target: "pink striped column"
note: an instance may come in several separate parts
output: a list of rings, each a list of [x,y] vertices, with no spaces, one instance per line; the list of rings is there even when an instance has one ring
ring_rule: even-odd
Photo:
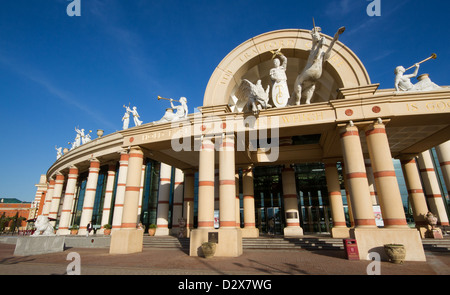
[[[64,182],[64,175],[60,173],[57,173],[56,175],[54,189],[53,195],[51,203],[48,217],[51,218],[56,219],[59,210],[62,194]],[[54,227],[57,221],[51,221],[51,223]]]
[[[340,138],[342,151],[345,167],[349,193],[350,195],[353,218],[354,216],[355,227],[361,227],[376,228],[376,224],[371,201],[368,182],[366,173],[364,159],[359,134],[358,128],[349,124],[340,129]]]
[[[182,170],[176,168],[174,177],[175,177],[174,181],[173,198],[172,223],[172,228],[173,234],[178,235],[180,227],[179,223],[179,219],[183,218],[183,202],[184,180],[184,174]]]
[[[345,238],[349,236],[349,231],[346,225],[345,215],[343,205],[342,197],[340,188],[338,171],[337,169],[336,162],[331,162],[329,163],[325,163],[325,173],[328,191],[329,202],[331,209],[331,213],[333,222],[333,226],[331,230],[331,234],[333,238]]]
[[[194,205],[195,183],[195,175],[193,170],[185,170],[184,173],[184,206],[183,211],[184,211],[183,215],[186,221],[186,237],[190,237],[190,233],[194,226]]]
[[[135,230],[137,228],[138,218],[137,216],[139,199],[141,178],[142,172],[142,168],[144,157],[142,150],[138,147],[132,147],[129,153],[127,176],[123,209],[122,224],[121,229],[131,229]]]
[[[447,194],[449,198],[450,196],[450,140],[446,142],[442,144],[441,144],[435,148],[438,157],[439,163],[441,168],[444,181],[447,189]]]
[[[235,206],[236,214],[235,212],[236,218],[235,216],[236,222],[236,228],[240,228],[240,185],[239,181],[240,181],[239,171],[236,171],[235,176]]]
[[[289,167],[285,167],[282,171],[283,198],[286,223],[286,227],[284,229],[284,236],[303,236],[303,230],[300,226],[300,223],[298,207],[298,199],[296,185],[295,172],[293,168]]]
[[[423,183],[425,191],[425,194],[429,208],[432,213],[437,216],[438,220],[438,225],[448,226],[449,222],[446,211],[445,204],[444,204],[439,185],[435,170],[434,169],[433,162],[429,150],[422,153],[418,156],[418,162]]]
[[[45,199],[43,202],[43,206],[42,215],[48,217],[51,205],[53,194],[54,190],[55,182],[54,178],[50,178],[49,181],[47,192],[45,198]]]
[[[214,229],[214,193],[215,167],[215,148],[211,138],[209,137],[203,137],[201,148],[199,154],[199,172],[198,195],[198,229]]]
[[[101,224],[101,228],[100,232],[103,233],[104,229],[103,227],[104,225],[109,223],[109,219],[111,211],[112,193],[113,195],[114,184],[116,172],[116,165],[114,164],[110,164],[108,168],[108,172],[107,177],[105,193],[103,205],[102,219]]]
[[[256,226],[255,217],[255,209],[254,192],[253,171],[251,166],[250,166],[243,170],[243,177],[242,181],[243,189],[244,228],[241,229],[243,237],[259,237],[259,230]]]
[[[414,158],[410,158],[401,160],[402,168],[408,192],[410,204],[411,204],[415,226],[419,231],[421,233],[421,237],[424,238],[427,230],[427,223],[424,217],[429,210],[426,201],[416,161]]]
[[[123,208],[125,193],[126,184],[127,178],[128,164],[129,156],[127,151],[122,151],[120,155],[118,178],[117,183],[115,199],[114,207],[114,211],[112,225],[112,231],[121,230],[123,212]]]
[[[64,199],[62,207],[59,225],[58,234],[62,235],[66,235],[70,234],[69,228],[71,217],[73,203],[77,187],[78,172],[78,168],[74,166],[69,168],[68,180],[67,181]]]
[[[223,137],[219,153],[219,204],[220,212],[219,216],[220,220],[220,228],[236,228],[235,194],[236,190],[235,183],[235,160],[234,135],[228,135]]]
[[[154,236],[162,235],[160,236],[165,236],[169,235],[169,227],[168,229],[169,221],[169,203],[170,197],[171,183],[172,167],[164,163],[161,163],[160,172],[160,182],[158,196],[157,222],[157,228]]]
[[[368,148],[375,181],[376,189],[383,217],[384,227],[408,227],[403,207],[403,205],[397,179],[395,172],[391,153],[386,132],[385,125],[382,123],[374,123],[367,127],[365,133]]]
[[[100,167],[100,162],[96,158],[90,159],[90,165],[85,192],[84,200],[82,209],[82,213],[80,221],[80,226],[78,234],[81,235],[86,235],[87,227],[88,223],[92,221],[93,208],[94,204]]]

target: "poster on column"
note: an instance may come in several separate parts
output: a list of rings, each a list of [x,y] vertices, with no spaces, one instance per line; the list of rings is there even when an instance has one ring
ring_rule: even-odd
[[[217,229],[219,228],[219,210],[214,210],[214,228]]]
[[[379,205],[375,205],[377,206],[373,206],[373,208],[375,219],[376,225],[379,227],[383,227],[384,225],[383,219],[382,218],[381,209]]]

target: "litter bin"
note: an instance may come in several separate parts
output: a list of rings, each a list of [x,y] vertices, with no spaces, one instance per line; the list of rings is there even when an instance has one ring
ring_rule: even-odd
[[[343,240],[344,244],[344,248],[346,253],[346,258],[349,260],[359,260],[359,254],[356,240],[354,239],[345,239]]]

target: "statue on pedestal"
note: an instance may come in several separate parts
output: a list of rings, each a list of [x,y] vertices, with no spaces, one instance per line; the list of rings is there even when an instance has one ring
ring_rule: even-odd
[[[55,236],[53,226],[51,225],[47,216],[39,215],[36,219],[35,223],[35,227],[36,229],[32,236],[41,236],[39,235],[46,236]]]
[[[441,88],[439,86],[432,82],[427,74],[420,75],[417,79],[420,81],[414,84],[409,80],[417,76],[420,64],[430,59],[436,59],[436,54],[432,54],[430,57],[418,63],[413,66],[406,69],[402,66],[397,66],[394,71],[395,77],[395,88],[397,92],[402,91],[427,91]],[[406,75],[404,73],[412,67],[416,67],[414,73]]]
[[[57,152],[57,159],[58,159],[63,155],[62,151],[62,147],[59,147],[59,149],[56,145],[55,148]]]
[[[171,108],[167,108],[165,113],[163,117],[158,121],[153,122],[155,123],[159,123],[170,122],[179,120],[187,118],[188,112],[187,100],[186,97],[182,97],[178,100],[171,99],[165,98],[158,96],[158,100],[162,99],[166,100],[170,100]],[[180,105],[175,106],[173,103],[175,101],[180,103]]]
[[[304,98],[306,104],[310,104],[314,93],[317,81],[322,75],[323,65],[330,57],[332,48],[337,41],[340,35],[345,31],[345,27],[341,27],[336,33],[326,52],[322,51],[325,41],[324,37],[320,33],[322,28],[314,26],[315,27],[311,30],[312,42],[312,47],[310,51],[306,66],[296,79],[294,86],[294,93],[291,97],[289,105],[300,105],[302,99]]]
[[[235,94],[239,101],[246,102],[246,104],[242,111],[247,112],[251,112],[255,115],[259,114],[259,110],[270,108],[273,107],[268,103],[269,99],[269,94],[270,86],[267,86],[266,90],[262,87],[261,80],[257,81],[256,85],[246,79],[243,79],[240,85]]]
[[[281,48],[276,51],[272,51],[273,55],[272,59],[275,67],[270,70],[270,77],[272,81],[272,99],[271,104],[276,107],[285,107],[290,97],[288,88],[287,83],[286,68],[287,70],[287,59],[281,52]],[[276,58],[277,55],[280,58]],[[280,61],[281,58],[282,64]]]
[[[125,111],[125,113],[122,118],[123,124],[122,128],[123,130],[128,129],[128,125],[130,125],[130,111],[129,113],[127,108]]]
[[[140,126],[142,123],[143,122],[139,120],[140,117],[137,111],[137,109],[135,105],[132,110],[131,110],[128,106],[127,111],[133,114],[133,118],[135,126]]]

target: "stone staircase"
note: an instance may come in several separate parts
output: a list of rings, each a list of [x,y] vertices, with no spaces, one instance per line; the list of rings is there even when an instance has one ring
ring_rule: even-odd
[[[289,250],[297,250],[301,249],[308,250],[344,250],[343,239],[336,239],[325,237],[312,238],[308,237],[302,238],[294,238],[272,237],[261,237],[257,238],[243,238],[243,246],[244,250],[256,249]]]
[[[425,251],[442,252],[449,252],[450,254],[450,237],[447,236],[443,239],[423,239],[422,242]]]
[[[146,248],[166,248],[189,249],[189,239],[187,238],[179,238],[171,236],[152,236],[144,235],[143,240],[143,247]]]
[[[310,251],[323,250],[344,250],[343,239],[337,239],[329,237],[315,237],[293,238],[286,238],[279,236],[262,236],[258,238],[243,238],[243,250],[299,250],[301,249]],[[143,248],[157,248],[168,249],[166,248],[189,250],[189,238],[179,238],[171,236],[150,236],[144,235],[143,242]],[[423,246],[425,251],[446,252],[450,252],[450,238],[447,237],[441,240],[433,239],[426,239],[422,240]]]

